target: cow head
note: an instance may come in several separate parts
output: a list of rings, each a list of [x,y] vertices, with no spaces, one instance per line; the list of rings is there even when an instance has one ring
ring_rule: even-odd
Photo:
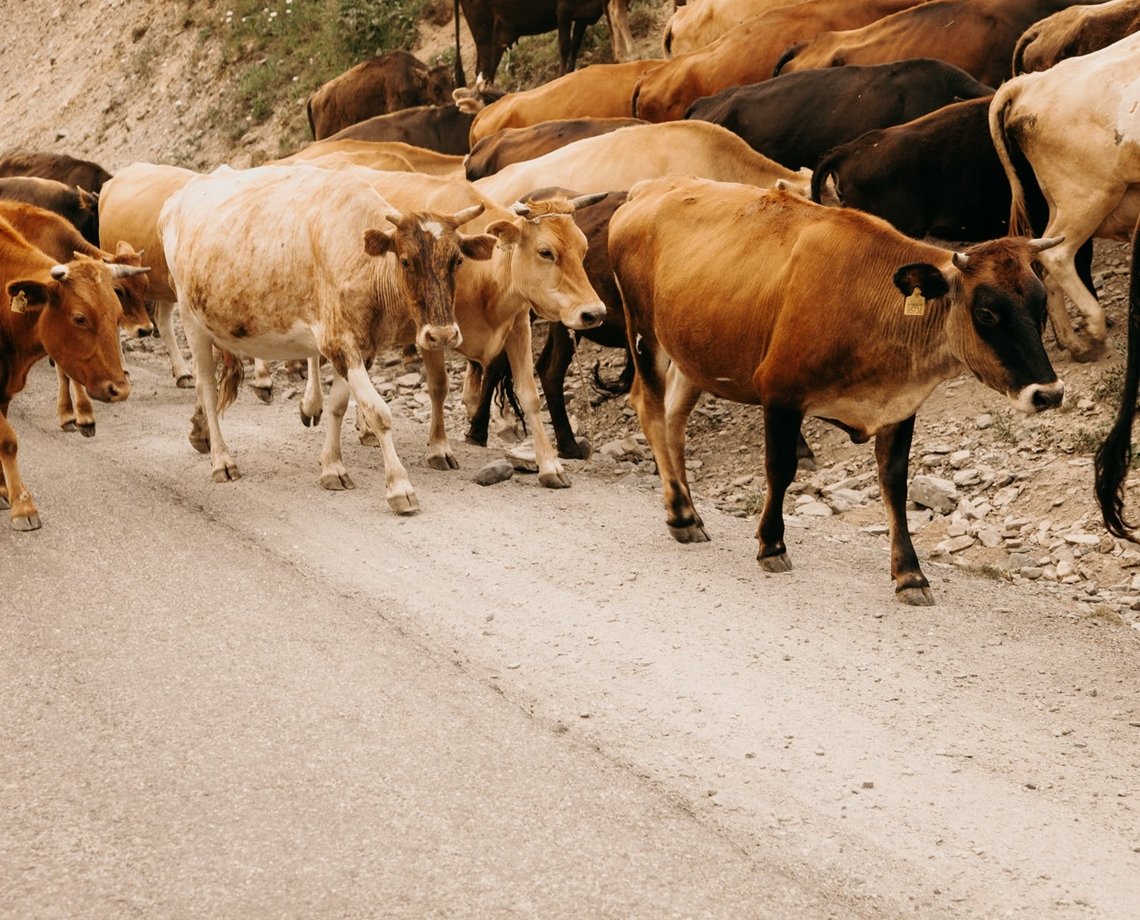
[[[114,274],[130,270],[125,266],[109,266],[96,259],[77,254],[75,260],[7,282],[10,309],[18,313],[38,313],[36,328],[44,348],[69,377],[83,385],[91,396],[102,401],[121,401],[129,396],[131,385],[122,365],[117,325],[122,311],[113,288]]]
[[[456,87],[454,77],[447,65],[441,65],[428,70],[424,90],[424,104],[437,105],[444,105],[452,102],[452,94]]]
[[[135,251],[131,245],[125,241],[119,241],[114,256],[108,255],[104,257],[104,261],[113,266],[120,266],[138,270],[127,273],[120,272],[114,276],[113,285],[122,309],[121,327],[132,337],[143,337],[151,335],[155,329],[145,306],[145,294],[149,283],[147,273],[150,269],[142,267],[142,251]],[[113,275],[117,271],[112,269]]]
[[[455,272],[465,257],[482,260],[491,258],[497,240],[493,236],[460,234],[456,228],[482,213],[483,205],[478,204],[453,214],[426,212],[402,213],[390,208],[385,217],[396,226],[394,230],[367,229],[364,234],[365,250],[371,256],[395,255],[397,283],[417,328],[416,343],[419,348],[429,350],[459,347],[461,336],[454,315]]]
[[[587,247],[587,238],[571,217],[576,209],[601,200],[606,194],[596,194],[568,200],[560,196],[540,201],[517,202],[509,209],[519,216],[513,220],[498,220],[487,226],[486,231],[498,238],[503,248],[509,251],[511,278],[514,289],[529,301],[540,318],[562,323],[572,330],[588,329],[600,325],[607,309],[590,284],[583,263]]]
[[[1030,414],[1060,405],[1065,387],[1055,374],[1041,341],[1046,312],[1046,291],[1030,264],[1035,254],[1061,241],[1006,238],[976,245],[961,253],[953,253],[951,264],[942,270],[924,262],[901,267],[894,276],[895,285],[908,296],[916,292],[927,300],[948,297],[947,332],[952,352],[984,384],[1007,395],[1014,407]]]

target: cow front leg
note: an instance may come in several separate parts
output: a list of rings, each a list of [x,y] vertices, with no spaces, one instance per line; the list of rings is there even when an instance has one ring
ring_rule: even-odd
[[[190,438],[191,443],[197,450],[201,450],[201,414],[205,418],[211,462],[211,478],[218,483],[238,480],[240,473],[221,434],[217,411],[218,391],[216,376],[216,362],[211,336],[193,316],[192,312],[188,310],[183,323],[195,365],[197,403]]]
[[[85,387],[81,384],[72,380],[70,386],[75,418],[76,427],[84,437],[93,437],[96,432],[96,424],[93,405]]]
[[[194,386],[194,378],[178,344],[173,325],[173,313],[175,304],[167,302],[156,302],[155,307],[155,324],[158,329],[160,337],[168,351],[171,363],[172,373],[176,380],[177,388],[189,388]]]
[[[431,415],[427,459],[427,463],[431,468],[439,470],[459,469],[459,464],[450,447],[445,424],[444,411],[449,385],[445,360],[445,352],[441,350],[423,350],[422,356],[431,406]]]
[[[16,434],[4,414],[0,412],[0,469],[3,473],[3,483],[0,483],[0,508],[10,508],[10,517],[11,525],[15,530],[28,531],[39,529],[41,525],[37,509],[21,477],[17,462],[18,443]]]
[[[70,379],[60,367],[56,364],[57,378],[57,415],[60,427],[64,431],[69,432],[77,430],[75,408],[72,399]]]
[[[515,321],[505,343],[519,404],[523,411],[524,420],[531,432],[539,474],[539,483],[548,488],[566,488],[570,486],[570,480],[564,471],[542,423],[539,394],[534,370],[529,313],[522,313]]]
[[[566,458],[585,459],[590,455],[590,444],[585,438],[576,438],[571,427],[565,401],[565,378],[574,354],[574,344],[568,329],[560,323],[554,323],[549,326],[546,342],[536,364],[536,370],[541,381],[549,412],[559,455]],[[582,392],[580,398],[587,401],[590,397],[589,392]]]
[[[465,439],[468,443],[486,447],[488,441],[490,418],[495,388],[499,380],[505,372],[506,356],[501,354],[490,362],[485,371],[482,364],[469,359],[467,363],[462,392],[462,396],[469,425]]]
[[[348,383],[342,376],[334,372],[333,381],[329,396],[329,423],[320,459],[321,467],[320,483],[323,488],[334,491],[351,490],[356,486],[344,465],[341,450],[343,420],[349,402],[350,390]],[[310,364],[310,380],[313,369]]]
[[[906,511],[909,456],[915,421],[913,414],[908,419],[880,431],[875,437],[875,451],[881,491],[888,516],[891,540],[891,574],[896,586],[896,597],[903,603],[920,606],[934,605],[934,598],[926,578],[921,571],[909,532]]]
[[[787,555],[784,540],[783,502],[788,487],[794,479],[798,465],[797,446],[803,415],[799,410],[766,406],[764,412],[765,436],[765,462],[767,486],[764,506],[757,530],[759,545],[758,560],[762,568],[770,572],[787,572],[793,567]]]
[[[254,359],[253,363],[254,373],[250,385],[259,399],[264,403],[268,404],[272,402],[273,396],[273,378],[271,364],[263,359]]]
[[[389,408],[374,386],[363,363],[347,366],[346,378],[352,395],[357,402],[358,410],[364,414],[365,425],[373,431],[381,447],[385,471],[386,497],[391,508],[398,514],[413,514],[419,512],[419,505],[406,471],[397,454],[392,433],[392,416]],[[333,360],[334,371],[337,365]]]
[[[323,393],[320,372],[320,357],[307,359],[307,377],[305,389],[300,404],[300,413],[302,422],[305,427],[315,427],[320,421],[323,410]]]

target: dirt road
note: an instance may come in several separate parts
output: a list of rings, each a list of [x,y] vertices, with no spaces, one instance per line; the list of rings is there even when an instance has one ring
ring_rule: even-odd
[[[98,435],[90,441],[55,431],[52,372],[42,364],[12,408],[26,477],[39,503],[45,529],[29,535],[0,528],[3,639],[0,650],[0,916],[369,916],[1135,917],[1140,911],[1140,634],[1110,616],[1080,616],[1048,596],[926,562],[939,606],[908,608],[893,601],[886,539],[837,522],[789,532],[793,573],[766,577],[755,565],[754,523],[702,508],[713,543],[683,547],[668,539],[657,495],[571,465],[572,490],[544,491],[531,476],[483,489],[469,475],[493,456],[452,436],[463,470],[437,473],[424,465],[425,427],[398,418],[396,440],[424,509],[415,518],[396,518],[384,503],[379,451],[346,439],[346,462],[359,488],[329,494],[316,485],[321,429],[302,429],[294,400],[262,405],[245,392],[223,421],[243,479],[219,486],[186,440],[193,393],[174,389],[163,358],[132,358],[133,397],[119,406],[98,406]]]

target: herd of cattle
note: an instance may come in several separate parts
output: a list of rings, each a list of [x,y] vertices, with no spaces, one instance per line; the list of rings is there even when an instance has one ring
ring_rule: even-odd
[[[217,420],[243,380],[242,357],[256,359],[256,384],[270,385],[266,361],[308,359],[310,373],[300,408],[303,424],[316,425],[325,410],[318,361],[333,369],[319,482],[328,489],[354,488],[340,449],[349,397],[382,450],[388,503],[398,514],[418,511],[418,499],[392,440],[392,414],[367,373],[380,348],[400,344],[421,354],[432,405],[427,460],[434,469],[457,468],[444,423],[447,348],[469,359],[463,394],[474,442],[485,443],[492,395],[504,386],[533,434],[540,481],[551,489],[570,485],[558,457],[584,456],[566,413],[563,386],[576,335],[630,352],[626,384],[660,471],[668,530],[682,543],[708,539],[685,478],[686,419],[702,393],[763,407],[767,490],[757,534],[762,567],[785,571],[783,499],[806,449],[799,429],[805,416],[823,417],[863,443],[874,436],[897,598],[911,604],[934,602],[906,528],[907,470],[915,413],[939,382],[969,371],[1027,413],[1059,406],[1064,391],[1041,342],[1047,316],[1061,346],[1083,361],[1103,352],[1107,328],[1090,273],[1092,238],[1130,239],[1140,211],[1140,0],[694,0],[676,9],[663,37],[667,58],[572,68],[582,29],[606,11],[626,35],[624,2],[454,0],[476,39],[480,74],[472,88],[400,51],[363,63],[314,92],[307,109],[315,141],[293,155],[257,168],[204,173],[140,162],[110,174],[95,164],[56,154],[18,153],[0,159],[0,496],[18,530],[41,526],[20,474],[7,408],[35,360],[50,354],[60,374],[59,424],[91,436],[96,429],[90,398],[119,401],[130,393],[117,332],[163,336],[177,385],[197,388],[190,437],[220,483],[240,476]],[[1121,512],[1140,359],[1140,285],[1133,283],[1125,404],[1097,463],[1097,493],[1110,530],[1130,534]],[[490,84],[503,51],[517,36],[555,28],[560,32],[564,76],[529,91],[503,94]],[[531,315],[553,324],[537,365],[531,350]],[[172,333],[177,304],[193,360],[192,372]],[[543,429],[535,370],[542,379],[555,439]],[[961,242],[960,251],[920,239],[929,236]],[[1074,327],[1065,296],[1081,316]]]

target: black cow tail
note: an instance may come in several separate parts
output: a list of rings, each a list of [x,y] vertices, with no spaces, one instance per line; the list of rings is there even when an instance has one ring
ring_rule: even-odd
[[[822,203],[822,191],[829,175],[836,175],[839,156],[837,150],[833,149],[824,155],[817,164],[812,173],[811,186],[811,199],[817,203]]]
[[[783,67],[791,60],[798,55],[805,43],[801,42],[793,45],[785,50],[775,65],[772,76],[774,77],[780,75]]]
[[[455,85],[457,88],[466,86],[465,75],[461,57],[460,42],[460,7],[459,0],[454,0],[455,40]]]

